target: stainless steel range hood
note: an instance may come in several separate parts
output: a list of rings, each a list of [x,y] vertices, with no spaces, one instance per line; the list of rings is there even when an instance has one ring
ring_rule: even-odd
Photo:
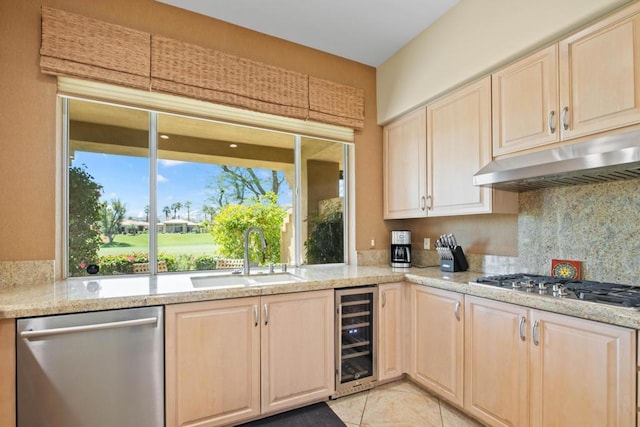
[[[597,183],[623,179],[640,178],[640,130],[603,136],[576,143],[532,153],[494,160],[474,175],[473,182],[475,186],[487,186],[503,190],[519,192],[556,186]]]

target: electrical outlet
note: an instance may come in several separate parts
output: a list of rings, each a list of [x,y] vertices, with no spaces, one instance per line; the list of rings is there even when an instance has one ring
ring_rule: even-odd
[[[373,248],[375,247],[375,239],[371,239],[370,243],[370,247]]]
[[[424,245],[423,245],[425,250],[430,250],[430,238],[424,238]]]

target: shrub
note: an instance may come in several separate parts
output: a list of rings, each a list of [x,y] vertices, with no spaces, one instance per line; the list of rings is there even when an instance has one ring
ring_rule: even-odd
[[[194,262],[195,260],[195,270],[212,270],[216,268],[216,259],[212,255],[204,254],[195,257]]]

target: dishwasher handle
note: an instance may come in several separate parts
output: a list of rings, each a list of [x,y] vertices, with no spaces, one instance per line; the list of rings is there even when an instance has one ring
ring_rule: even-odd
[[[20,336],[25,339],[36,338],[73,333],[92,331],[96,331],[112,329],[146,325],[158,323],[158,317],[150,317],[148,318],[144,318],[122,321],[86,325],[48,329],[36,330],[27,330],[20,332]]]

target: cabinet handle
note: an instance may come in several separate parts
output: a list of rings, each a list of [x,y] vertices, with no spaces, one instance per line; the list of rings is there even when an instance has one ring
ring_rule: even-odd
[[[556,129],[554,125],[555,119],[555,111],[552,110],[549,114],[548,119],[548,130],[550,134],[554,134]]]
[[[264,304],[263,308],[264,310],[265,317],[264,321],[264,325],[267,326],[268,324],[268,304]]]
[[[568,116],[569,109],[568,107],[564,107],[562,111],[562,116],[561,118],[562,126],[564,130],[568,130],[569,129]]]
[[[433,196],[429,195],[427,197],[427,209],[430,210],[432,209],[432,197]]]
[[[457,320],[460,321],[460,308],[461,304],[460,301],[457,301],[455,305],[454,314]]]
[[[539,344],[539,320],[536,320],[534,323],[532,333],[532,337],[534,345],[538,346]]]
[[[257,304],[255,305],[254,306],[254,326],[257,327],[259,322],[259,315],[258,308]]]
[[[382,295],[382,307],[384,308],[386,305],[386,292],[383,292]]]
[[[523,341],[526,339],[525,334],[524,326],[525,328],[526,317],[522,316],[521,316],[519,324],[519,335],[521,340]]]
[[[421,196],[420,208],[423,212],[426,208],[426,200],[425,196]]]

